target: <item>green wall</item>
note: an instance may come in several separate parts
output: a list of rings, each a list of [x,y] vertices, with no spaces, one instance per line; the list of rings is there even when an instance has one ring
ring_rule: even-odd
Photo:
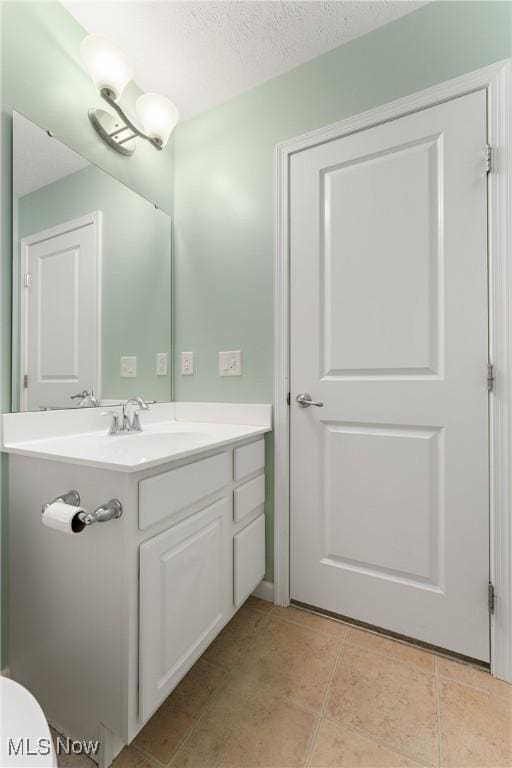
[[[101,398],[126,399],[136,394],[150,400],[170,401],[171,397],[171,365],[167,376],[156,376],[156,352],[167,352],[171,356],[171,218],[151,203],[94,165],[89,166],[20,198],[18,202],[18,239],[98,210],[102,212],[102,254],[101,297],[102,379]],[[137,378],[120,378],[120,356],[137,356]]]
[[[511,56],[511,5],[505,2],[436,2],[425,6],[400,19],[344,45],[178,126],[175,133],[175,269],[177,290],[175,300],[175,352],[195,350],[195,376],[182,377],[176,364],[175,393],[176,400],[202,400],[272,402],[273,395],[274,144]],[[242,378],[218,378],[216,353],[223,349],[242,349],[243,374]],[[272,504],[267,502],[267,578],[272,578]]]
[[[50,128],[56,137],[171,214],[173,202],[173,143],[162,152],[157,152],[150,145],[140,144],[134,156],[127,158],[117,154],[99,141],[87,119],[87,109],[103,105],[90,79],[82,68],[79,57],[79,46],[85,32],[58,2],[0,2],[1,105],[0,136],[1,145],[0,232],[0,410],[9,410],[11,398],[11,214],[11,111],[19,111],[39,125]],[[7,461],[4,456],[0,464],[0,497],[2,501],[2,617],[6,615],[6,591],[5,587],[7,542],[6,515]],[[127,103],[134,102],[138,90],[132,85],[126,90]],[[5,650],[5,622],[2,623],[2,649]],[[1,656],[0,667],[5,664],[5,655]]]

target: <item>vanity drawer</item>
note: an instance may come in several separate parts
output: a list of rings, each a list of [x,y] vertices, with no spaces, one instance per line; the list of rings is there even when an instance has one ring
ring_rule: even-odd
[[[234,537],[234,595],[233,593],[235,607],[239,607],[264,577],[265,573],[265,516],[263,513]]]
[[[265,450],[264,439],[234,449],[234,480],[238,481],[264,468],[265,464]]]
[[[139,484],[139,529],[143,530],[166,518],[172,517],[193,504],[223,488],[230,482],[230,457],[226,451],[208,458],[188,464],[162,474],[143,480]]]
[[[265,476],[262,474],[240,486],[234,490],[234,521],[238,522],[255,510],[259,506],[263,504],[265,500]]]

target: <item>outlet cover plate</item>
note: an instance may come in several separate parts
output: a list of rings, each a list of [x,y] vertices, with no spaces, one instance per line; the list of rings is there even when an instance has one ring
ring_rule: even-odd
[[[239,350],[223,351],[219,352],[219,376],[242,376],[241,351]]]
[[[137,358],[134,356],[129,356],[127,357],[121,357],[120,364],[120,376],[123,378],[135,378],[137,374]]]
[[[188,352],[181,352],[181,375],[193,375],[194,371],[194,353],[190,351]]]
[[[168,356],[166,352],[156,353],[156,376],[167,376],[168,372]]]

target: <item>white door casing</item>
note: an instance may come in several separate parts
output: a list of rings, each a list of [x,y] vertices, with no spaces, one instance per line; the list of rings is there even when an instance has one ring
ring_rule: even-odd
[[[489,661],[488,605],[489,551],[488,409],[487,370],[488,353],[486,171],[486,92],[482,90],[294,155],[290,170],[291,315],[291,552],[292,598],[482,660]],[[301,409],[293,398],[306,389],[325,407]]]
[[[97,212],[25,238],[21,242],[22,279],[20,283],[21,297],[21,391],[20,401],[22,410],[35,410],[41,407],[71,407],[80,401],[70,401],[70,396],[85,389],[100,397],[100,271],[101,267],[100,238],[101,214]]]

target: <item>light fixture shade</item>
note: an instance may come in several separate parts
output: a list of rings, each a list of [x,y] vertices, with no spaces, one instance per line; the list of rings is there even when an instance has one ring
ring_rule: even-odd
[[[176,106],[165,96],[154,93],[145,93],[138,98],[136,102],[137,113],[144,127],[145,133],[165,146],[172,131],[179,119],[179,112]]]
[[[105,88],[112,92],[114,99],[118,100],[127,84],[133,79],[133,70],[124,53],[107,38],[99,34],[91,34],[83,39],[80,49],[82,59],[91,77],[99,91]]]

